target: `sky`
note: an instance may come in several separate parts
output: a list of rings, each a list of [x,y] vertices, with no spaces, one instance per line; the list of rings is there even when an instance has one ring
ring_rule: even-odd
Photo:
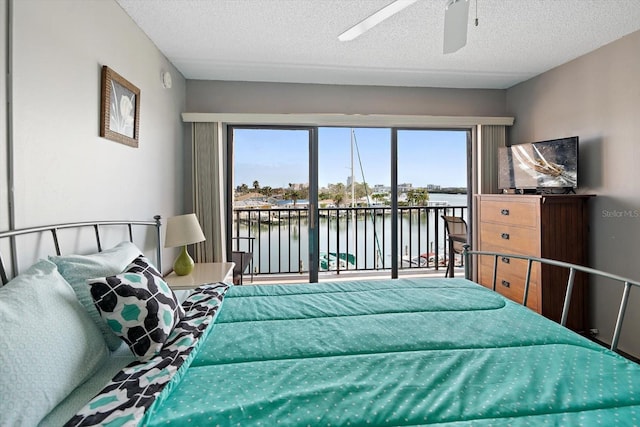
[[[234,187],[246,183],[250,188],[257,179],[261,187],[270,186],[274,188],[287,187],[289,183],[308,183],[309,144],[307,130],[257,129],[234,129]],[[447,187],[466,187],[466,160],[467,150],[466,131],[404,130],[398,130],[398,183],[411,183],[415,187],[423,187],[432,184]],[[377,184],[389,186],[391,181],[390,151],[391,132],[390,128],[354,128],[356,150],[354,150],[354,174],[356,182],[367,182],[371,188]],[[351,128],[323,127],[318,130],[319,150],[319,184],[321,188],[340,182],[345,184],[351,173]]]

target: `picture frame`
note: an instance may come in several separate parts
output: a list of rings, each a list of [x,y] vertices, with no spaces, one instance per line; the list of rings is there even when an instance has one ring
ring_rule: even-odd
[[[140,89],[110,68],[106,65],[102,67],[101,84],[100,136],[123,144],[137,148],[139,144],[140,96]]]

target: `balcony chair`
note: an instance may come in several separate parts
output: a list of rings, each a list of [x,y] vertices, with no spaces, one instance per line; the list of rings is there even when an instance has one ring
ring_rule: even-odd
[[[454,272],[455,254],[463,254],[463,248],[467,241],[467,225],[464,219],[460,217],[448,216],[442,215],[448,235],[448,247],[449,257],[447,269],[445,277],[454,277]]]
[[[251,282],[253,282],[253,245],[254,237],[235,237],[231,240],[247,240],[246,249],[248,250],[236,250],[231,252],[231,260],[235,265],[233,269],[233,283],[237,285],[242,285],[244,274],[249,267]],[[239,249],[239,244],[236,244],[236,249]]]

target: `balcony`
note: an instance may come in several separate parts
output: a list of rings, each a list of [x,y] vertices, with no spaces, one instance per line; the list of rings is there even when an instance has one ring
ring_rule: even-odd
[[[391,208],[386,206],[364,207],[322,208],[318,210],[319,220],[319,258],[321,279],[328,279],[347,274],[372,275],[377,272],[388,277],[392,268],[391,251]],[[309,212],[307,205],[298,207],[262,209],[233,209],[233,238],[232,251],[247,251],[252,248],[253,258],[250,264],[254,282],[281,280],[306,281],[305,275],[309,274],[308,257],[308,226]],[[414,273],[423,274],[438,272],[444,276],[449,258],[443,215],[460,216],[467,219],[467,206],[433,205],[398,208],[399,270],[401,275]],[[461,268],[461,258],[457,257],[454,265]]]

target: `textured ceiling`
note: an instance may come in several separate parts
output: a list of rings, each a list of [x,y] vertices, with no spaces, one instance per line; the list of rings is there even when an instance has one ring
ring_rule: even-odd
[[[120,5],[187,79],[436,87],[481,88],[507,88],[640,29],[640,0],[477,0],[479,26],[475,27],[476,1],[471,0],[467,45],[456,53],[446,55],[442,54],[445,0],[421,0],[350,42],[339,42],[337,35],[388,4],[392,0],[117,0]]]

